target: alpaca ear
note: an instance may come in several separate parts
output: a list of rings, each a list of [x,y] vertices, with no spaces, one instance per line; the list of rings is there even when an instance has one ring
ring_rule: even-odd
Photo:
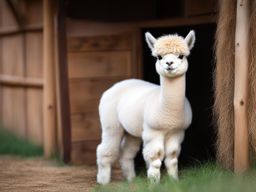
[[[152,36],[151,33],[147,32],[145,34],[145,38],[148,45],[151,50],[154,48],[154,45],[156,41],[155,37]]]
[[[188,46],[188,47],[190,51],[193,47],[195,42],[195,34],[194,30],[191,30],[186,37],[185,40]]]

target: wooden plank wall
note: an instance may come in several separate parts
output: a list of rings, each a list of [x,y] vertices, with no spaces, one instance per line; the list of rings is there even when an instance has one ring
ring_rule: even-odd
[[[72,162],[77,163],[95,164],[95,157],[96,147],[100,141],[100,136],[101,132],[98,111],[98,106],[100,97],[104,91],[118,81],[136,76],[133,70],[133,54],[132,50],[133,44],[133,35],[131,32],[109,35],[87,36],[85,31],[85,36],[75,37],[68,37],[68,55],[69,77],[71,112],[72,136]]]
[[[42,1],[40,0],[31,1],[25,0],[21,0],[17,1],[13,1],[18,9],[24,23],[23,29],[20,30],[13,15],[6,3],[6,1],[0,1],[0,82],[0,122],[3,126],[19,136],[28,138],[35,143],[42,146],[43,138],[42,93],[42,80],[43,76],[42,71]],[[31,82],[37,81],[38,86],[31,86]],[[16,82],[18,77],[19,84]]]

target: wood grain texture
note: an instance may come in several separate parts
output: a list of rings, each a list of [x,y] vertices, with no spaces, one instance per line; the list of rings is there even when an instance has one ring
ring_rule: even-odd
[[[96,148],[101,136],[101,131],[98,110],[99,100],[104,91],[109,88],[118,81],[133,77],[135,77],[139,67],[135,63],[140,59],[137,54],[141,53],[136,51],[137,49],[132,52],[133,49],[138,48],[137,40],[139,33],[134,34],[130,33],[114,33],[110,35],[79,37],[69,37],[69,52],[68,56],[69,68],[70,105],[71,109],[72,135],[72,162],[76,163],[95,164]]]
[[[25,90],[22,88],[18,88],[2,87],[2,97],[3,106],[2,104],[3,110],[3,120],[2,118],[3,126],[5,127],[14,133],[19,136],[24,137],[26,136],[26,120],[24,117],[25,112],[26,108],[25,103]]]
[[[234,83],[235,81],[234,90],[234,116],[235,120],[234,153],[234,171],[237,173],[241,173],[245,171],[249,168],[249,154],[248,121],[247,117],[248,99],[248,71],[249,41],[249,6],[249,0],[237,0],[237,9],[235,39],[236,46],[235,51],[235,76]]]
[[[13,122],[14,107],[14,103],[9,101],[12,101],[13,97],[13,92],[11,88],[7,87],[1,87],[2,91],[2,105],[1,107],[3,111],[2,118],[2,120],[3,126],[12,131],[14,131]]]
[[[169,27],[189,25],[205,24],[212,23],[216,23],[216,16],[214,15],[206,15],[204,16],[186,17],[167,19],[156,20],[140,21],[139,22],[113,23],[89,21],[77,20],[67,19],[67,33],[69,37],[80,37],[85,36],[89,37],[108,35],[117,35],[121,33],[130,33],[135,29],[149,28],[160,27]]]
[[[43,107],[44,129],[44,155],[48,158],[53,155],[56,151],[57,143],[57,135],[56,137],[57,132],[56,107],[56,102],[55,67],[55,56],[54,52],[55,50],[54,41],[55,43],[54,36],[54,12],[53,1],[47,0],[43,0],[43,17],[44,21],[43,44],[43,59],[44,81]]]
[[[121,80],[122,78],[120,77],[118,78],[113,78],[105,79],[107,78],[89,79],[78,79],[70,80],[69,84],[70,90],[70,101],[71,113],[75,113],[93,111],[97,110],[98,104],[99,99],[103,92],[109,88],[115,83]]]
[[[26,21],[25,25],[28,26],[42,25],[43,23],[43,10],[42,8],[43,0],[34,0],[32,1],[26,1],[26,9],[24,10],[25,20]]]
[[[100,139],[101,133],[100,127],[99,116],[98,111],[90,111],[92,112],[87,112],[72,114],[71,118],[72,128],[73,126],[72,133],[72,141],[76,141],[91,140]]]
[[[0,75],[0,85],[8,86],[25,87],[30,88],[28,87],[37,88],[43,88],[43,80],[42,78],[38,78],[22,77],[10,75]]]
[[[128,34],[123,34],[119,35],[100,36],[90,37],[69,37],[68,40],[68,50],[69,52],[86,51],[107,51],[112,50],[118,51],[123,50],[127,50],[131,49],[131,36]]]
[[[88,141],[76,142],[72,142],[72,155],[71,153],[72,159],[72,163],[78,164],[95,165],[96,163],[96,155],[95,153],[97,146],[100,142],[100,140],[86,140]]]
[[[2,72],[3,74],[7,75],[24,76],[24,60],[22,36],[21,35],[17,35],[17,36],[6,37],[2,39],[2,63],[3,61]]]
[[[6,1],[2,0],[1,2],[0,0],[0,16],[1,14],[0,19],[1,19],[0,24],[0,29],[18,29],[18,27],[16,23],[15,19],[8,7]]]
[[[114,52],[110,51],[105,51],[107,52],[94,52],[90,53],[86,52],[74,53],[69,53],[68,55],[69,69],[69,78],[75,78],[94,77],[98,77],[119,76],[123,76],[127,75],[127,76],[131,75],[131,55],[129,51]]]
[[[35,77],[40,78],[38,77],[43,77],[43,45],[42,41],[43,39],[42,34],[41,32],[38,32],[34,33],[30,33],[26,34],[26,75],[29,77]]]
[[[57,87],[57,96],[59,96],[56,103],[59,103],[59,112],[61,131],[60,130],[61,135],[61,139],[62,145],[60,148],[61,151],[59,151],[62,159],[65,163],[69,163],[71,159],[71,133],[70,110],[70,99],[69,95],[68,76],[67,52],[67,43],[66,24],[65,20],[66,16],[66,1],[58,0],[57,3],[57,16],[56,20],[57,24],[57,47],[58,52],[57,53],[58,57],[57,58],[58,62],[56,66],[58,74],[57,76],[58,80]]]
[[[43,94],[42,90],[38,89],[27,89],[26,93],[27,101],[28,101],[26,105],[27,121],[27,136],[29,140],[38,145],[42,146],[43,144],[43,106],[42,102],[43,98]]]

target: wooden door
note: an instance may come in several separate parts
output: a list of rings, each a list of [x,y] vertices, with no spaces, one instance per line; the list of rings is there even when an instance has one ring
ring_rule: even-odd
[[[140,73],[139,71],[140,66],[137,61],[138,59],[138,54],[135,50],[137,46],[136,41],[137,34],[131,31],[126,32],[120,32],[106,35],[102,34],[94,36],[88,36],[81,34],[78,36],[72,36],[68,37],[68,65],[69,85],[70,95],[72,142],[72,149],[71,156],[72,162],[76,163],[95,164],[96,157],[95,159],[96,148],[100,141],[101,131],[99,120],[98,109],[99,100],[103,92],[109,88],[115,83],[123,79],[134,78],[138,77]]]

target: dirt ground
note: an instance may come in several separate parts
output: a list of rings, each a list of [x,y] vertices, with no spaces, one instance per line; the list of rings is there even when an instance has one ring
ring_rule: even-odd
[[[31,159],[25,159],[9,156],[0,156],[0,192],[66,192],[84,192],[91,191],[92,187],[96,185],[96,166],[62,166],[58,165],[53,161],[48,161],[41,158]],[[120,180],[120,171],[116,170],[114,172],[114,180]]]

